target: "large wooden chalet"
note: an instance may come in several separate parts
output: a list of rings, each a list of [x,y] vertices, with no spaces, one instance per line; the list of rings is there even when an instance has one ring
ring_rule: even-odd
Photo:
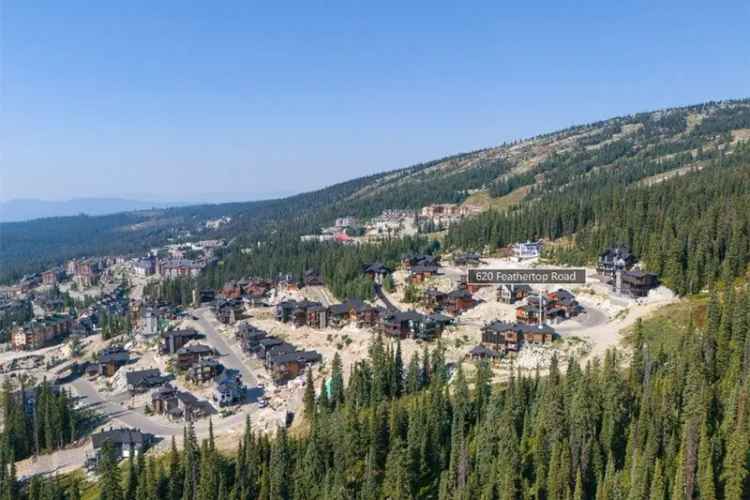
[[[499,321],[493,321],[482,327],[482,344],[498,351],[505,352],[517,352],[523,343],[534,344],[546,344],[550,343],[554,340],[556,333],[552,328],[547,325],[530,325],[519,323],[511,323]]]
[[[597,273],[608,278],[614,278],[616,269],[626,270],[630,269],[636,262],[635,256],[624,246],[618,246],[616,247],[608,248],[599,254],[597,265]]]

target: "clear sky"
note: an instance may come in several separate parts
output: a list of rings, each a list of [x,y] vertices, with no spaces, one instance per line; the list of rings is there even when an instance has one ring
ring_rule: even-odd
[[[135,1],[104,2],[4,0],[0,5],[2,20],[2,96],[0,198],[66,199],[71,197],[112,196],[170,201],[244,199],[308,190],[348,179],[621,114],[750,95],[750,2],[515,2],[365,2]]]

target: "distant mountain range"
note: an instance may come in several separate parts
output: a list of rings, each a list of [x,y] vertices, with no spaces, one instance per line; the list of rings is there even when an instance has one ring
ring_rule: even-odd
[[[147,209],[173,207],[187,205],[183,202],[176,203],[145,201],[115,198],[74,198],[69,200],[59,201],[54,201],[34,199],[14,199],[0,203],[0,222],[13,222],[31,220],[41,218],[67,216],[84,214],[92,216]]]

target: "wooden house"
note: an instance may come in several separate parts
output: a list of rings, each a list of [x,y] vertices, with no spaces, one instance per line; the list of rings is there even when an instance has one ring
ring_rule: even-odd
[[[363,273],[367,275],[371,279],[377,283],[382,284],[383,280],[386,276],[392,272],[392,270],[384,265],[384,263],[376,262],[362,267]]]
[[[215,359],[206,357],[199,359],[196,363],[189,367],[186,376],[188,380],[196,384],[201,384],[214,379],[216,377],[223,371],[223,365],[216,360]]]
[[[635,264],[636,259],[625,246],[621,246],[608,248],[599,254],[597,262],[597,273],[608,278],[614,278],[614,274],[617,269],[628,270]]]
[[[455,316],[460,314],[476,306],[478,302],[473,297],[469,291],[464,289],[457,289],[447,294],[443,302],[443,308],[446,312]]]
[[[493,349],[483,344],[478,344],[470,350],[467,354],[467,358],[476,361],[486,360],[490,360],[494,361],[502,357],[502,352]]]
[[[495,320],[485,325],[481,330],[481,344],[488,346],[495,350],[505,352],[517,352],[521,344],[521,336],[514,324]]]
[[[184,346],[177,351],[176,362],[176,367],[180,370],[186,370],[196,364],[202,359],[214,355],[214,350],[209,346],[201,344],[196,344],[192,345],[188,345]]]
[[[532,291],[531,287],[526,284],[500,284],[497,289],[497,301],[512,304],[522,300],[528,296]]]
[[[193,329],[186,329],[182,330],[176,330],[164,332],[162,336],[161,352],[167,354],[174,354],[181,348],[189,342],[196,339],[201,338],[201,335]]]
[[[270,356],[267,362],[273,380],[277,383],[283,383],[302,374],[307,367],[313,363],[320,362],[322,358],[320,354],[315,351],[293,351],[295,352],[282,353]]]
[[[410,272],[407,279],[412,284],[419,284],[424,282],[428,278],[438,273],[438,267],[435,265],[431,265],[419,264],[411,267]]]

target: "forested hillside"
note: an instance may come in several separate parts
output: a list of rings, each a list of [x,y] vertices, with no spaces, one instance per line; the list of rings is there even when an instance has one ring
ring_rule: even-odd
[[[0,225],[0,280],[5,282],[74,256],[139,252],[173,238],[199,237],[236,239],[237,248],[246,247],[272,235],[282,235],[291,242],[301,234],[315,231],[342,215],[373,216],[384,209],[417,208],[431,203],[464,201],[479,192],[498,197],[522,186],[533,188],[523,205],[531,204],[550,194],[587,181],[591,193],[637,183],[654,184],[677,173],[701,169],[732,154],[737,145],[750,137],[750,100],[746,99],[637,114],[575,127],[525,140],[433,161],[393,171],[352,180],[316,191],[278,200],[188,207],[96,217],[66,217]],[[232,217],[232,222],[218,230],[205,230],[205,220],[222,216]]]
[[[256,435],[249,420],[237,453],[227,457],[218,453],[211,438],[199,444],[190,428],[186,428],[186,446],[180,452],[174,447],[165,462],[156,463],[154,458],[127,463],[121,471],[111,460],[103,463],[96,488],[100,499],[263,499],[489,499],[514,498],[557,499],[746,499],[750,494],[750,292],[729,286],[721,294],[713,291],[704,314],[678,319],[684,327],[674,349],[651,348],[639,323],[632,334],[633,354],[628,367],[623,369],[621,353],[609,352],[603,360],[581,366],[572,359],[563,372],[554,361],[547,376],[515,377],[501,386],[491,386],[489,366],[481,365],[473,377],[445,365],[440,347],[403,360],[398,345],[393,350],[375,338],[368,358],[356,366],[345,389],[339,361],[333,361],[331,390],[321,388],[316,399],[310,382],[305,397],[305,415],[310,424],[309,432],[291,436],[282,428],[274,440]],[[78,485],[64,491],[54,482],[34,479],[28,499],[77,498]],[[18,492],[7,464],[0,476],[0,492]]]

